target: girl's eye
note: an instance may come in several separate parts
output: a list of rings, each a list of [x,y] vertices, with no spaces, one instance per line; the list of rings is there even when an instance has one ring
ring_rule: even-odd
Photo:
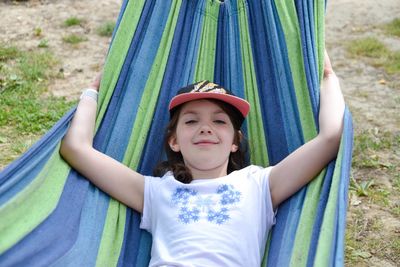
[[[196,123],[196,120],[189,120],[184,123],[186,124],[192,124]]]
[[[218,124],[225,124],[227,123],[223,120],[215,120],[214,122]]]

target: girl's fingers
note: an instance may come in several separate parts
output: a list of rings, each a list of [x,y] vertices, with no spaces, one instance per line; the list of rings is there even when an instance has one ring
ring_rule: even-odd
[[[91,87],[97,90],[97,91],[99,90],[102,74],[102,72],[99,72],[96,76],[94,80],[91,84]]]
[[[326,50],[325,49],[324,56],[324,77],[330,76],[329,75],[334,73],[329,56]]]

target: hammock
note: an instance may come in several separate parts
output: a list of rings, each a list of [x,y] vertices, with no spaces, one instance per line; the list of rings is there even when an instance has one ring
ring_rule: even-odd
[[[98,149],[143,174],[151,174],[155,163],[163,158],[161,151],[164,128],[168,120],[167,104],[179,87],[196,81],[207,79],[223,85],[250,102],[252,109],[243,129],[250,141],[250,159],[253,164],[267,166],[278,162],[299,146],[316,135],[318,126],[319,90],[323,63],[325,0],[228,0],[224,2],[209,0],[166,0],[160,1],[126,0],[123,4],[105,66],[101,87],[94,145]],[[58,153],[60,141],[67,129],[74,112],[70,110],[57,124],[20,158],[9,165],[0,174],[0,266],[148,266],[152,238],[148,233],[139,229],[140,215],[100,191],[65,163]],[[338,155],[316,179],[280,206],[276,226],[271,231],[262,266],[342,266],[344,261],[344,234],[348,183],[352,143],[352,126],[350,112],[345,111],[344,130]]]

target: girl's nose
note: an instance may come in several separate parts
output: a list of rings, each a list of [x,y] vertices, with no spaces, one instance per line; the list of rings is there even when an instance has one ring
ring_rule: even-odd
[[[205,130],[203,129],[199,132],[203,134],[206,133],[210,134],[213,132],[210,130]]]
[[[206,124],[203,124],[200,129],[200,133],[203,134],[211,134],[212,132],[212,130],[210,126]]]

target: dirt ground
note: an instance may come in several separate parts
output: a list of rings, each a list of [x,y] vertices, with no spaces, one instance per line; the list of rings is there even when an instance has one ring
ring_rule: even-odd
[[[51,81],[49,91],[57,96],[65,96],[71,99],[76,99],[80,93],[81,89],[86,87],[102,66],[103,60],[109,45],[109,37],[100,37],[94,30],[106,21],[115,21],[118,15],[122,0],[48,0],[8,1],[0,0],[0,42],[10,43],[20,48],[31,50],[37,50],[41,39],[47,39],[49,48],[59,61],[58,68],[61,75]],[[395,0],[328,0],[326,27],[326,45],[336,72],[341,79],[342,89],[353,116],[356,134],[368,129],[377,129],[381,131],[398,132],[400,127],[399,105],[400,95],[400,78],[388,75],[380,68],[376,68],[357,58],[350,57],[346,52],[345,45],[349,40],[372,35],[376,36],[392,50],[400,50],[400,38],[389,37],[383,34],[378,26],[400,17],[400,0]],[[348,222],[353,223],[358,220],[357,216],[371,217],[378,216],[382,218],[383,223],[380,233],[382,240],[393,238],[393,234],[400,238],[400,220],[391,213],[384,207],[368,203],[362,199],[350,200],[348,216]],[[400,266],[398,262],[387,257],[375,256],[373,252],[362,256],[363,259],[355,265],[359,266]],[[68,33],[84,34],[88,40],[77,45],[66,44],[62,39]],[[66,28],[62,26],[63,21],[72,16],[85,19],[83,25]],[[392,182],[392,178],[382,173],[378,177],[378,183],[390,187]],[[35,36],[35,28],[40,28],[42,32],[41,36]],[[357,178],[364,173],[357,171],[352,174]]]
[[[98,72],[103,63],[110,41],[108,37],[101,37],[96,32],[96,28],[108,21],[116,21],[121,6],[122,0],[45,0],[11,1],[0,0],[0,41],[14,44],[18,47],[34,50],[39,50],[38,45],[42,39],[48,40],[49,48],[59,61],[59,70],[61,74],[59,78],[52,81],[49,89],[56,96],[65,96],[74,100]],[[62,38],[70,34],[80,34],[85,36],[89,39],[76,45],[66,44]],[[65,28],[63,22],[70,17],[75,17],[85,20],[82,25]],[[35,36],[35,28],[40,28],[42,32],[41,36]]]
[[[387,75],[381,68],[376,68],[357,58],[352,58],[346,53],[345,44],[354,39],[372,36],[376,37],[392,50],[400,51],[400,39],[387,36],[382,33],[381,25],[400,17],[400,1],[396,0],[333,0],[328,2],[326,25],[326,45],[330,54],[336,72],[341,80],[342,90],[353,117],[355,135],[367,130],[372,130],[380,133],[387,132],[398,134],[400,129],[399,103],[400,91],[400,76]],[[400,218],[394,215],[387,206],[371,204],[368,200],[350,195],[348,218],[348,230],[350,224],[359,226],[353,234],[359,238],[358,242],[365,242],[369,240],[393,240],[393,235],[398,243],[400,239]],[[360,254],[362,259],[357,260],[357,266],[400,266],[399,257],[387,254],[383,258],[381,253],[373,253],[380,249],[387,250],[385,242],[379,243],[380,248],[373,248],[375,244],[364,244],[369,251],[364,254],[365,250]],[[358,180],[369,179],[366,177],[375,177],[375,183],[392,192],[393,186],[393,173],[389,174],[380,168],[369,170],[353,168],[352,176]],[[380,157],[390,159],[399,162],[399,150],[394,154],[379,155]],[[375,233],[366,231],[375,220],[382,222],[374,229]],[[399,195],[395,193],[391,200],[399,205]],[[369,239],[363,237],[369,234]],[[397,163],[397,174],[399,169]]]

